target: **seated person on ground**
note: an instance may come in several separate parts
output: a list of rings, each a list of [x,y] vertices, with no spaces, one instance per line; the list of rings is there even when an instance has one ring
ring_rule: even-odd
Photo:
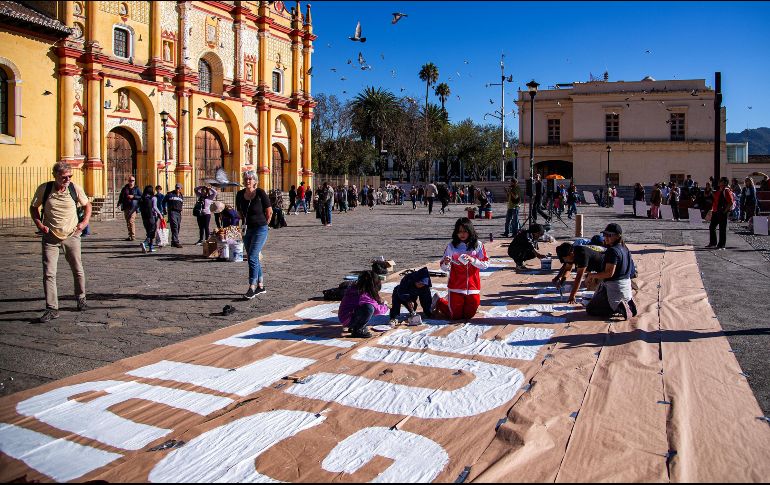
[[[563,285],[568,275],[574,266],[577,270],[575,279],[569,296],[568,303],[575,303],[576,295],[586,271],[596,273],[601,272],[604,267],[603,261],[605,249],[600,247],[588,245],[583,245],[575,246],[570,243],[563,243],[556,248],[556,252],[559,259],[563,266],[552,282],[559,287]]]
[[[515,261],[517,269],[526,269],[523,262],[536,258],[541,259],[547,256],[538,252],[536,249],[537,240],[543,236],[544,232],[543,227],[539,224],[535,223],[525,230],[521,230],[513,239],[508,248],[508,255]]]
[[[372,271],[365,271],[359,277],[355,285],[348,288],[339,306],[338,317],[343,326],[347,326],[353,337],[364,338],[371,337],[371,333],[366,327],[374,315],[382,315],[388,313],[388,306],[384,303],[379,294],[381,287],[381,279]]]
[[[424,267],[417,271],[410,273],[403,277],[398,286],[394,288],[391,308],[390,313],[391,325],[397,324],[402,304],[404,305],[411,316],[416,314],[417,303],[418,299],[426,317],[431,317],[431,281],[428,269]]]
[[[603,232],[606,250],[604,255],[602,272],[589,274],[586,282],[588,286],[594,280],[601,281],[586,309],[589,315],[604,317],[610,317],[618,313],[626,320],[637,314],[635,302],[632,297],[632,289],[631,278],[635,270],[634,264],[630,253],[623,240],[621,227],[615,223],[610,223]]]
[[[224,209],[221,214],[221,219],[222,227],[237,226],[240,224],[240,217],[237,211],[229,204],[225,204]]]

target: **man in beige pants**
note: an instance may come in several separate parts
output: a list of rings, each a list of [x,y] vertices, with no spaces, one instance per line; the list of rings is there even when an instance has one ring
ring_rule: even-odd
[[[53,170],[54,181],[41,184],[36,191],[31,204],[30,213],[37,228],[43,233],[42,248],[46,310],[36,323],[45,323],[59,317],[56,277],[60,245],[63,251],[73,273],[78,311],[87,310],[85,286],[85,274],[81,260],[81,233],[88,226],[91,213],[91,205],[86,195],[81,188],[72,183],[72,169],[65,163],[59,162],[54,165]],[[83,220],[79,222],[77,210],[78,205],[84,210]],[[39,208],[43,206],[42,217]]]

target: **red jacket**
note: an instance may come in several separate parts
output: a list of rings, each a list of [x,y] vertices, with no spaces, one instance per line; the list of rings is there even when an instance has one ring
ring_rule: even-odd
[[[304,201],[306,189],[305,188],[303,185],[300,185],[297,189],[297,198]]]
[[[487,269],[489,264],[487,254],[483,244],[480,240],[476,247],[470,250],[466,247],[465,243],[460,243],[456,249],[450,242],[445,251],[444,256],[450,258],[451,262],[446,265],[441,266],[444,271],[449,271],[448,291],[455,293],[459,293],[467,295],[480,293],[480,270]],[[475,259],[473,262],[464,264],[460,256],[464,254]]]
[[[732,209],[734,198],[732,191],[726,186],[725,189],[718,191],[716,195],[713,200],[712,207],[713,214],[718,212],[719,201],[721,197],[725,197],[725,211],[728,212]]]

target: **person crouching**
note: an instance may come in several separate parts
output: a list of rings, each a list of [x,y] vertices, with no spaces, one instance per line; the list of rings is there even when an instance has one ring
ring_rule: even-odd
[[[487,269],[489,264],[487,254],[483,244],[478,237],[471,221],[466,217],[457,219],[451,241],[447,246],[441,262],[441,269],[449,272],[448,291],[448,299],[439,298],[438,294],[434,295],[431,307],[431,313],[436,313],[450,319],[470,319],[475,315],[480,303],[480,270]]]
[[[586,282],[589,287],[595,279],[601,282],[586,308],[587,313],[592,316],[609,317],[619,313],[626,320],[637,314],[635,302],[633,300],[631,278],[635,271],[634,264],[630,253],[623,240],[620,224],[610,223],[602,233],[605,239],[604,244],[607,248],[604,255],[602,272],[588,275]]]
[[[388,313],[388,306],[383,301],[379,294],[381,287],[381,278],[370,270],[362,273],[355,284],[347,289],[340,304],[338,314],[341,325],[348,327],[352,337],[363,338],[371,338],[371,332],[366,328],[374,315],[382,315]]]
[[[398,318],[400,314],[401,306],[404,305],[409,313],[410,317],[416,314],[417,303],[418,299],[426,317],[431,317],[431,289],[432,285],[428,268],[424,267],[417,271],[410,273],[403,277],[398,286],[394,288],[391,308],[390,313],[390,323],[392,327],[398,324]]]
[[[524,262],[536,258],[541,259],[547,256],[535,250],[538,239],[544,235],[544,229],[540,224],[534,223],[528,229],[520,231],[513,239],[508,248],[508,255],[515,261],[517,270],[525,270]]]

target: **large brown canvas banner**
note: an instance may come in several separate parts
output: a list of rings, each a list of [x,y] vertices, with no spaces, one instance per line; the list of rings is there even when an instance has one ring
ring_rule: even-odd
[[[337,481],[342,482],[391,481],[765,481],[770,479],[770,429],[733,355],[708,302],[691,247],[631,246],[639,273],[636,299],[641,315],[628,321],[598,321],[587,316],[582,306],[565,304],[550,281],[555,271],[515,272],[500,243],[489,246],[491,267],[482,274],[482,304],[470,322],[425,321],[422,326],[397,328],[364,340],[349,338],[337,321],[338,302],[310,302],[40,387],[0,399],[0,480],[191,482]],[[400,276],[394,275],[382,286],[387,301]],[[435,278],[434,291],[446,292],[445,280]]]

